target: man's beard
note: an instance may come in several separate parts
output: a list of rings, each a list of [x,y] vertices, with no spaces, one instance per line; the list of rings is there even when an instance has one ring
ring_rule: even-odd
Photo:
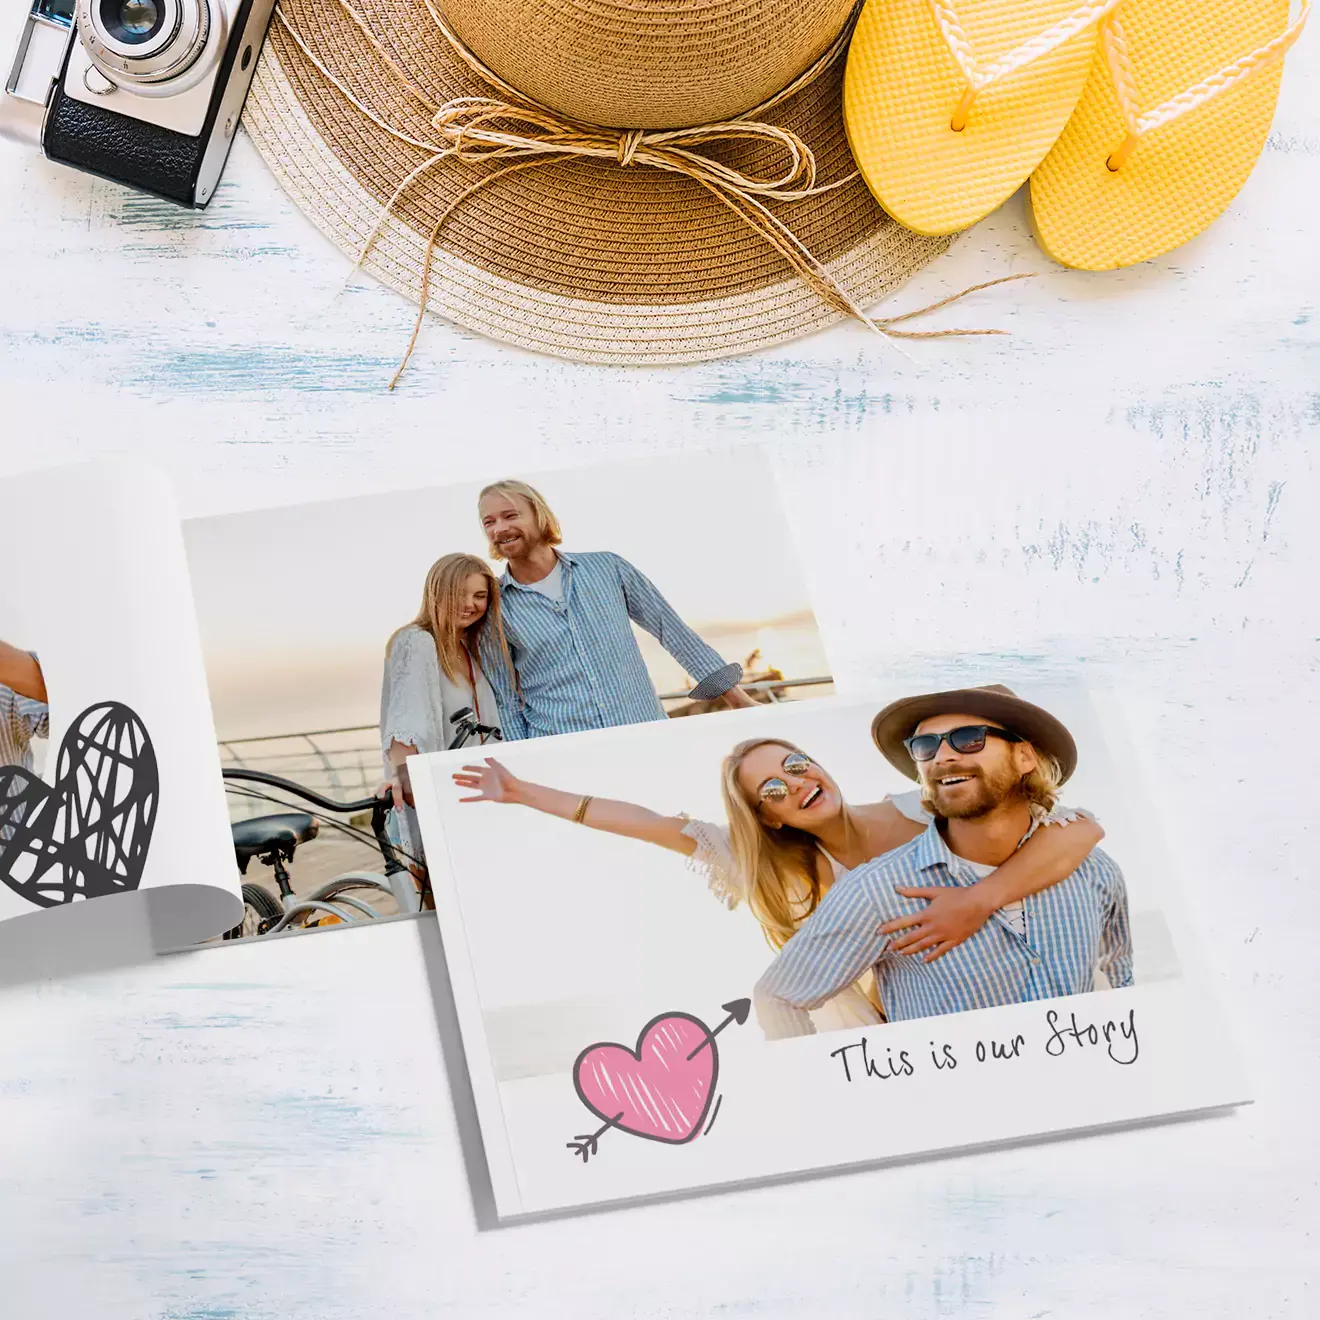
[[[495,544],[493,548],[499,557],[507,561],[512,558],[524,558],[531,554],[541,543],[541,537],[523,532],[517,537],[503,544]]]
[[[923,781],[921,791],[923,801],[936,815],[949,819],[975,819],[985,816],[1022,791],[1021,777],[1011,766],[1005,765],[997,771],[987,772],[978,766],[957,772],[973,779],[977,791],[973,794],[963,790],[953,804],[944,800],[955,795],[943,791],[938,783]]]

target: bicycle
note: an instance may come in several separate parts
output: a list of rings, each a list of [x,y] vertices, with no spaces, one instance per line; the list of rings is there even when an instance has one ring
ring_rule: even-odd
[[[241,889],[244,905],[244,918],[222,937],[226,940],[273,934],[328,917],[350,924],[376,919],[382,915],[350,890],[391,894],[402,913],[420,912],[422,898],[409,866],[399,859],[400,849],[389,839],[385,824],[393,803],[388,795],[339,803],[292,781],[265,772],[229,766],[221,771],[226,782],[274,788],[300,799],[326,813],[349,816],[371,811],[371,836],[382,857],[383,871],[348,871],[333,878],[302,899],[294,895],[286,863],[292,862],[298,847],[317,837],[321,829],[317,817],[304,811],[283,811],[231,823],[231,831],[239,870],[245,877],[252,859],[271,869],[279,897],[263,886],[244,880]],[[255,787],[231,791],[286,807],[290,804]],[[367,839],[364,830],[335,821],[326,823],[354,838]]]

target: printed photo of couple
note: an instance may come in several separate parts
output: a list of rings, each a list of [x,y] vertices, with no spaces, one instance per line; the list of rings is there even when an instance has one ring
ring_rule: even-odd
[[[418,755],[557,737],[827,694],[833,685],[771,471],[762,453],[753,450],[534,476],[503,475],[469,486],[412,491],[200,520],[184,526],[215,713],[251,911],[238,935],[343,924],[343,914],[314,906],[287,921],[292,909],[328,899],[323,887],[356,872],[370,876],[371,908],[386,916],[428,907],[426,850],[416,819],[408,759]],[[267,627],[253,616],[252,601],[281,581],[290,583]],[[357,810],[316,815],[288,784]],[[751,542],[759,545],[756,582],[729,573]],[[263,823],[276,806],[301,808],[308,821]]]
[[[1151,882],[1153,869],[1140,816],[1132,812],[1086,700],[1067,690],[1042,705],[996,683],[902,696],[880,706],[819,706],[722,718],[698,729],[603,738],[589,753],[566,746],[544,756],[503,750],[455,766],[453,756],[429,762],[498,1076],[526,1076],[562,1067],[570,1037],[609,1039],[612,1020],[746,993],[766,1040],[840,1030],[1099,991],[1177,975],[1178,964]],[[501,904],[526,903],[544,951],[512,945],[537,971],[534,998],[516,1002],[533,984],[493,935],[488,895],[498,888]],[[481,834],[502,839],[498,881],[477,859]],[[594,994],[581,966],[629,1007],[617,1015]],[[690,871],[701,875],[718,904],[694,905]],[[517,813],[507,827],[476,818],[495,811]],[[618,788],[633,783],[650,791],[624,796]],[[609,762],[609,776],[592,772],[593,760]],[[529,891],[538,887],[555,895],[545,904]]]

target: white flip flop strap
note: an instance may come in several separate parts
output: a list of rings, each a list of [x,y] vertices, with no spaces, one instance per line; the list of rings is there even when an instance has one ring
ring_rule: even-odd
[[[969,91],[976,93],[1056,49],[1087,28],[1101,22],[1121,0],[1089,0],[1050,28],[1025,42],[984,68],[979,67],[974,50],[950,0],[928,0],[938,27],[967,82]]]
[[[1298,37],[1309,16],[1312,0],[1302,0],[1299,16],[1286,30],[1251,53],[1221,68],[1205,79],[1150,110],[1140,111],[1135,75],[1128,46],[1117,14],[1110,17],[1101,28],[1102,43],[1121,112],[1131,141],[1181,117],[1281,59]]]

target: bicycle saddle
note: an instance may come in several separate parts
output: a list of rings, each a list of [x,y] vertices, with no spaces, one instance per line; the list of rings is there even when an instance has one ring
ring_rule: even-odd
[[[247,864],[252,858],[279,851],[287,858],[291,858],[295,847],[316,837],[319,830],[318,822],[310,814],[299,812],[287,812],[256,817],[232,823],[231,830],[235,851],[240,869],[245,872]]]

